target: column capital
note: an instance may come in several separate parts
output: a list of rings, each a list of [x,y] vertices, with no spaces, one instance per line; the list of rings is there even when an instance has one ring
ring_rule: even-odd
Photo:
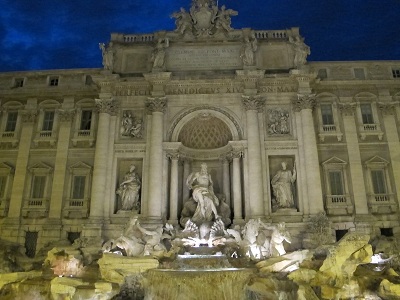
[[[313,110],[313,109],[315,106],[316,101],[315,98],[315,94],[298,94],[296,99],[292,101],[292,104],[296,112],[299,112],[304,109],[309,109]]]
[[[27,109],[29,110],[24,110],[20,111],[22,116],[22,119],[24,123],[33,123],[35,122],[38,115],[38,110],[34,109]]]
[[[237,158],[242,158],[243,156],[244,155],[242,150],[232,150],[230,154],[230,155],[232,159]]]
[[[353,116],[355,113],[357,105],[358,104],[354,102],[352,103],[341,103],[339,104],[339,108],[343,116]]]
[[[114,98],[111,98],[107,99],[95,99],[96,106],[99,113],[106,113],[111,115],[115,114],[118,108],[118,103]]]
[[[264,108],[265,102],[265,98],[260,95],[256,95],[252,96],[242,95],[242,101],[243,105],[246,110],[246,111],[251,110],[255,110],[260,111]]]
[[[167,97],[149,97],[147,100],[146,104],[146,108],[147,108],[149,112],[160,112],[164,113],[166,109],[167,105]]]
[[[179,160],[180,156],[180,155],[179,151],[168,151],[166,155],[168,159],[169,158],[172,162],[172,160]]]
[[[72,121],[74,119],[76,112],[76,110],[74,109],[67,109],[69,110],[63,109],[58,109],[58,115],[60,122],[65,122]]]
[[[399,101],[394,101],[396,102],[378,102],[378,106],[381,111],[383,115],[395,115],[396,113],[396,108],[399,107]]]

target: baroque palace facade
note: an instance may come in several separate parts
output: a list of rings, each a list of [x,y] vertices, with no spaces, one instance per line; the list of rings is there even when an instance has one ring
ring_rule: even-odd
[[[232,29],[229,20],[238,12],[203,1],[194,1],[190,11],[175,12],[176,30],[157,32],[153,34],[112,34],[108,45],[100,44],[104,68],[0,73],[0,239],[25,245],[30,256],[46,243],[62,239],[73,240],[79,236],[109,238],[122,229],[133,209],[147,227],[166,222],[179,225],[182,210],[190,195],[186,180],[191,172],[199,170],[202,163],[206,163],[212,179],[215,194],[229,206],[232,223],[239,225],[252,218],[260,218],[265,222],[275,223],[284,221],[293,238],[292,247],[301,247],[309,219],[324,210],[332,223],[332,237],[339,237],[349,230],[359,230],[375,235],[393,235],[399,233],[398,192],[400,188],[400,61],[306,62],[310,50],[296,28],[277,30]],[[137,177],[135,207],[124,204],[122,188],[129,173]]]

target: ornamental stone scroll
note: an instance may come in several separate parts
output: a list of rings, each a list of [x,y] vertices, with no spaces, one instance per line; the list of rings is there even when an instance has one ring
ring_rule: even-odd
[[[26,123],[33,123],[35,122],[38,115],[38,111],[36,110],[22,110],[21,113],[23,122]]]
[[[66,110],[62,109],[58,109],[58,115],[60,122],[68,122],[73,120],[75,116],[76,112],[76,110],[74,109]]]

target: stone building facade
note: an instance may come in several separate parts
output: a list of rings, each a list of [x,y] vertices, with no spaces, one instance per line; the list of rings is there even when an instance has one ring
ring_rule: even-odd
[[[358,230],[377,235],[399,234],[398,192],[400,188],[400,61],[306,62],[310,50],[296,28],[276,30],[231,29],[230,20],[237,12],[203,1],[194,1],[190,10],[175,13],[176,31],[159,31],[153,34],[112,34],[108,45],[100,44],[104,68],[0,73],[0,238],[25,245],[33,253],[48,242],[63,239],[73,240],[79,236],[108,238],[119,232],[132,212],[123,208],[122,196],[116,192],[133,164],[140,183],[135,211],[146,226],[163,223],[179,224],[182,208],[191,195],[186,183],[187,176],[205,162],[214,184],[214,191],[230,207],[232,223],[239,225],[252,218],[260,218],[267,222],[285,222],[293,237],[293,247],[300,247],[310,218],[324,210],[332,223],[332,236],[340,236],[348,230]]]

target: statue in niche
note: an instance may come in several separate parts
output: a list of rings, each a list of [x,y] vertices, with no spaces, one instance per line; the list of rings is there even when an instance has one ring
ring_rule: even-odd
[[[275,135],[288,134],[290,133],[289,122],[289,115],[288,111],[280,109],[269,109],[268,112],[269,121],[268,122],[268,133],[271,135]]]
[[[135,171],[136,166],[132,164],[129,171],[125,175],[122,182],[116,192],[121,198],[122,202],[122,206],[121,210],[125,211],[138,210],[140,209],[139,193],[141,186],[141,181],[139,175]]]
[[[249,36],[245,38],[244,44],[242,48],[240,56],[243,62],[244,66],[253,66],[255,63],[255,53],[257,50],[257,40],[255,37],[253,32],[250,40]]]
[[[113,68],[114,56],[114,52],[112,49],[112,43],[111,43],[106,47],[107,46],[103,43],[99,43],[99,47],[102,52],[102,58],[103,58],[102,62],[104,69],[108,70],[112,70]]]
[[[163,69],[165,65],[166,48],[170,47],[169,46],[169,39],[167,38],[159,38],[158,41],[153,53],[152,57],[153,63],[153,68],[156,69]]]
[[[198,172],[194,172],[189,175],[186,182],[188,188],[193,191],[192,196],[193,199],[197,204],[196,208],[192,217],[191,218],[192,221],[197,224],[201,224],[205,222],[209,222],[213,220],[214,217],[216,220],[220,218],[216,208],[219,204],[219,199],[215,195],[213,189],[213,183],[210,175],[207,170],[207,166],[204,162],[201,165],[201,170]]]
[[[295,162],[293,167],[293,171],[287,170],[287,163],[282,161],[281,165],[282,169],[278,171],[272,179],[271,183],[273,190],[273,195],[274,195],[277,208],[295,208],[294,199],[294,192],[293,194],[294,187],[293,185],[296,179],[296,171]]]
[[[227,6],[223,5],[222,6],[218,13],[216,17],[215,24],[216,29],[222,29],[228,32],[232,30],[231,23],[231,16],[237,16],[238,14],[238,12],[232,9],[226,9],[226,7]]]
[[[187,31],[191,31],[192,29],[193,24],[192,23],[192,18],[190,14],[183,8],[180,8],[180,12],[176,12],[171,15],[171,17],[176,19],[175,23],[176,25],[175,33],[176,31],[182,35]]]
[[[306,62],[307,56],[311,54],[310,49],[311,48],[304,43],[304,38],[300,37],[301,36],[299,36],[293,37],[289,37],[289,41],[293,44],[295,53],[294,62],[294,67],[299,68],[306,64]]]
[[[124,112],[121,124],[120,132],[122,136],[126,136],[134,138],[142,138],[143,134],[143,125],[141,120],[137,120],[132,114],[132,113],[128,111],[129,112]]]

